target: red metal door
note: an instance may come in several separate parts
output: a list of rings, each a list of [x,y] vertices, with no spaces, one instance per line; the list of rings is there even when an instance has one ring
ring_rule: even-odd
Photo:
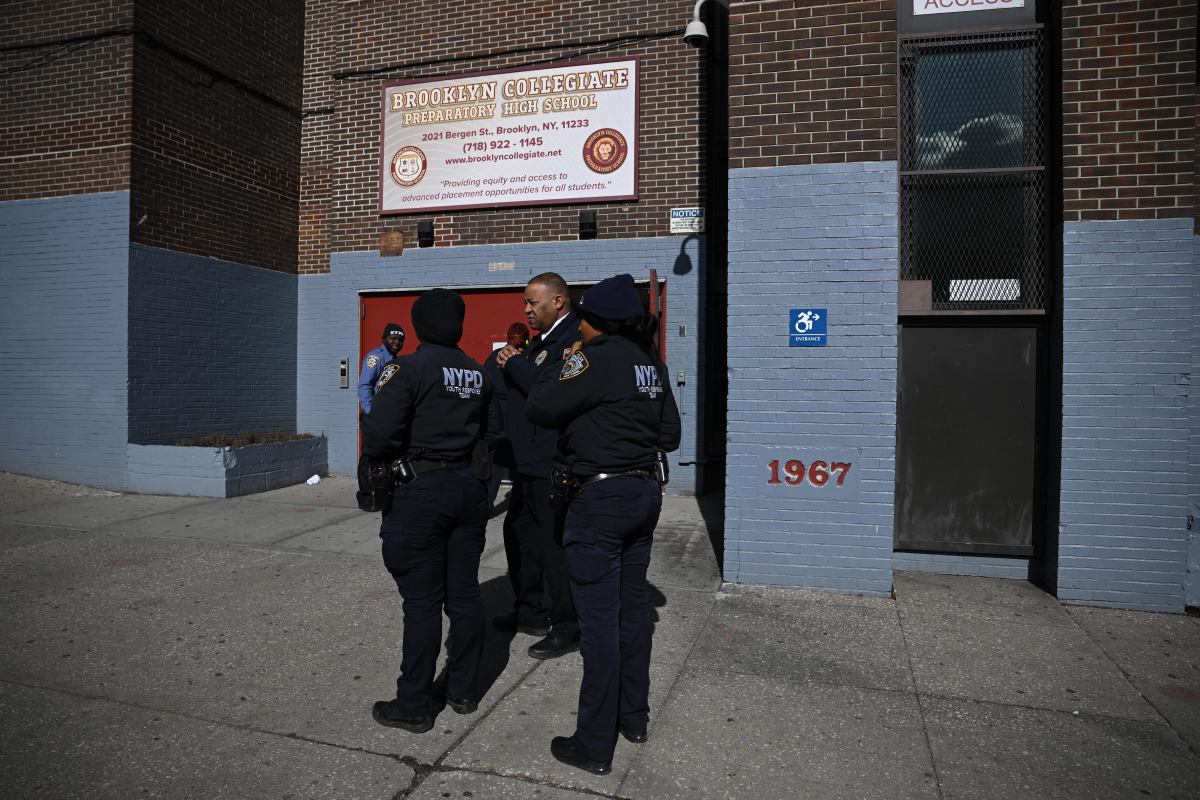
[[[465,289],[457,290],[467,304],[463,337],[459,346],[466,354],[480,363],[498,346],[504,343],[506,331],[512,323],[519,322],[527,324],[523,307],[524,289],[520,287]],[[360,355],[358,367],[364,354],[380,345],[382,331],[387,323],[396,322],[403,326],[407,334],[402,355],[412,353],[420,342],[411,323],[411,307],[421,292],[361,295]],[[666,283],[660,280],[658,296],[660,322],[665,332],[666,316]],[[649,284],[638,286],[645,304],[650,302]],[[572,286],[572,296],[576,301],[588,285]],[[661,344],[662,355],[665,360],[665,335]]]
[[[459,346],[471,358],[481,363],[497,345],[504,344],[507,328],[514,322],[526,323],[523,308],[523,286],[498,289],[458,290],[467,305],[463,336]],[[380,344],[382,331],[387,323],[396,322],[403,326],[407,335],[401,355],[412,353],[419,344],[411,319],[411,307],[421,292],[364,295],[360,299],[362,305],[360,333],[360,353],[364,354]]]

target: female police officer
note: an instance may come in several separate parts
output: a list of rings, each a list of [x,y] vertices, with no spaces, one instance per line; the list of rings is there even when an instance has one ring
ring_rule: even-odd
[[[404,468],[391,470],[401,475],[381,525],[383,558],[403,597],[404,621],[403,653],[395,700],[375,702],[372,716],[381,724],[422,734],[433,726],[432,682],[440,646],[442,605],[451,622],[445,703],[459,713],[470,713],[477,708],[476,680],[482,654],[485,620],[477,577],[488,512],[485,478],[472,469],[472,453],[481,438],[488,443],[502,435],[500,415],[481,367],[457,348],[466,309],[462,298],[446,289],[433,289],[420,296],[412,308],[413,326],[422,343],[414,354],[389,362],[380,375],[371,411],[364,419],[364,453]]]
[[[604,280],[584,294],[578,305],[583,343],[566,360],[560,373],[542,375],[527,399],[527,415],[560,430],[554,482],[560,486],[569,483],[563,467],[570,467],[577,492],[569,501],[563,536],[572,590],[579,617],[583,670],[575,734],[552,739],[551,751],[558,760],[596,774],[609,773],[618,732],[635,743],[646,741],[651,638],[646,579],[653,533],[661,508],[661,489],[654,473],[659,452],[676,450],[680,437],[680,415],[653,345],[653,319],[645,315],[632,276],[625,274]]]

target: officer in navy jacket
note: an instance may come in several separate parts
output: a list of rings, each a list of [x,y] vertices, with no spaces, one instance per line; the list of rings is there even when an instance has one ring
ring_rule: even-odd
[[[677,450],[680,440],[680,415],[653,341],[654,319],[645,315],[632,277],[626,274],[605,280],[585,293],[578,306],[583,344],[568,357],[557,374],[542,375],[527,399],[526,414],[559,429],[556,459],[573,467],[578,488],[567,509],[563,537],[580,626],[583,667],[575,734],[551,740],[551,753],[560,761],[597,774],[609,773],[618,733],[636,744],[647,740],[651,636],[646,577],[653,533],[662,504],[659,474],[655,470],[659,453]]]
[[[405,336],[404,328],[396,323],[389,322],[384,328],[382,336],[382,344],[368,353],[364,358],[361,366],[358,393],[360,408],[363,414],[370,412],[377,382],[386,364],[399,354],[403,347]]]
[[[527,649],[530,656],[542,659],[558,658],[578,649],[578,624],[567,575],[565,552],[558,535],[560,524],[550,503],[550,474],[557,435],[551,423],[525,413],[525,399],[540,375],[556,375],[572,346],[579,338],[579,321],[571,309],[568,286],[557,273],[543,273],[529,280],[524,295],[526,317],[531,327],[540,332],[523,351],[509,345],[496,356],[509,389],[511,429],[506,431],[513,450],[515,475],[508,513],[515,516],[520,556],[520,588],[517,594],[515,614],[496,618],[496,627],[545,637]],[[514,571],[510,553],[510,574]]]
[[[414,354],[390,361],[381,371],[371,412],[363,420],[363,450],[371,458],[406,459],[416,478],[397,484],[381,525],[383,559],[403,598],[404,623],[402,663],[395,699],[375,703],[372,714],[378,723],[419,733],[429,730],[439,707],[432,688],[441,641],[441,619],[443,607],[450,621],[445,703],[458,713],[473,713],[478,703],[477,677],[483,649],[485,619],[477,577],[488,514],[485,476],[472,467],[472,457],[481,442],[487,443],[503,434],[500,414],[481,366],[458,349],[465,311],[464,301],[456,294],[442,288],[423,293],[413,306],[412,320],[421,344]]]

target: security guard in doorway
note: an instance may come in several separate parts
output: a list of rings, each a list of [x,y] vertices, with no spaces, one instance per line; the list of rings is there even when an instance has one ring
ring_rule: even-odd
[[[459,295],[441,288],[425,292],[412,307],[412,321],[421,343],[414,354],[390,361],[381,371],[371,412],[364,419],[363,451],[373,459],[373,474],[381,467],[394,485],[381,525],[382,555],[403,599],[404,625],[402,662],[395,700],[375,702],[372,717],[381,724],[421,734],[432,727],[435,708],[432,686],[441,640],[441,618],[443,607],[451,623],[445,703],[460,715],[476,711],[478,701],[476,681],[483,650],[485,619],[477,577],[488,515],[485,467],[473,462],[473,454],[486,452],[485,444],[502,435],[500,414],[481,366],[459,350],[466,304]]]
[[[378,380],[385,365],[399,354],[402,349],[406,335],[402,325],[389,321],[382,332],[382,344],[366,355],[361,366],[358,393],[361,413],[365,414],[370,412]]]
[[[655,319],[645,314],[631,275],[623,274],[603,281],[585,293],[577,307],[582,338],[557,374],[540,376],[527,401],[526,414],[560,429],[552,484],[560,499],[568,503],[563,539],[580,628],[583,669],[575,734],[552,739],[551,752],[557,760],[602,776],[610,771],[618,733],[636,744],[647,740],[651,637],[646,578],[653,532],[661,509],[661,486],[667,482],[665,453],[677,449],[680,441],[680,415],[653,341]]]

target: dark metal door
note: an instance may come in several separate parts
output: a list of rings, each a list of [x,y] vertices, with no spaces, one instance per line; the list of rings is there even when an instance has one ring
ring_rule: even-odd
[[[901,324],[900,341],[895,547],[904,550],[1019,556],[1032,555],[1039,486],[1038,410],[1039,330],[1035,325],[991,326],[949,326]]]

